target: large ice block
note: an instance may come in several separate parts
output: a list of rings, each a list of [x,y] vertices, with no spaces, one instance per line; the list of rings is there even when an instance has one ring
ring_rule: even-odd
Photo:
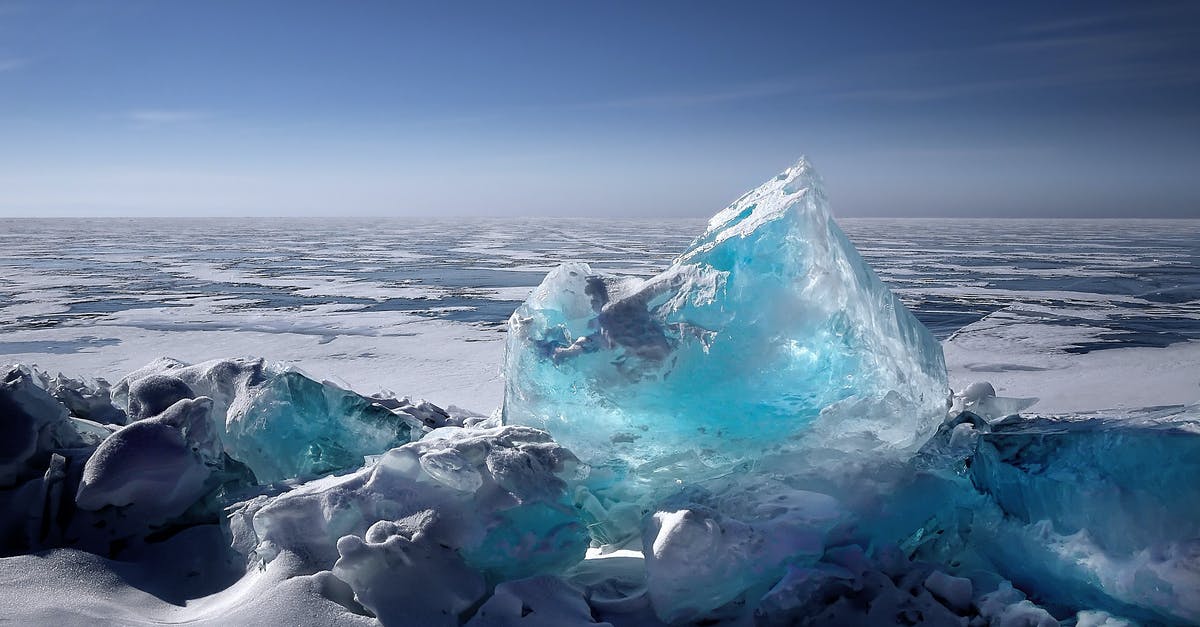
[[[579,262],[554,269],[509,320],[504,420],[543,428],[591,464],[645,472],[669,463],[681,469],[667,479],[694,479],[691,468],[721,468],[778,448],[818,447],[855,451],[903,451],[920,444],[946,415],[948,388],[941,346],[868,267],[831,217],[822,185],[808,162],[802,160],[713,217],[706,232],[662,273],[647,280],[604,275]]]
[[[129,507],[128,515],[144,518],[150,522],[160,522],[180,515],[215,487],[209,480],[215,469],[221,467],[220,442],[209,418],[213,401],[205,397],[197,399],[182,399],[156,416],[126,425],[101,443],[86,463],[76,498],[76,506],[86,510],[99,510],[105,506]]]

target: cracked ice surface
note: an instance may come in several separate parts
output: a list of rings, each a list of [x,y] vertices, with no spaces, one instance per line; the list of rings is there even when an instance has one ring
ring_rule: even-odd
[[[712,217],[708,229],[669,268],[649,280],[603,275],[578,262],[554,269],[510,319],[506,368],[505,421],[544,428],[588,462],[625,471],[679,464],[689,473],[697,467],[724,468],[768,450],[801,446],[858,451],[904,451],[922,443],[945,415],[948,388],[941,346],[876,276],[833,221],[819,178],[804,159]]]

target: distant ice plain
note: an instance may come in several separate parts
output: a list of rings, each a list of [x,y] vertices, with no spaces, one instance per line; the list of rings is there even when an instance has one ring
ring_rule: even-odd
[[[310,374],[369,394],[381,389],[487,413],[501,402],[504,320],[550,268],[564,261],[585,261],[602,270],[649,275],[666,266],[705,227],[701,220],[561,220],[195,219],[4,219],[0,223],[0,362],[34,363],[51,372],[115,380],[161,355],[192,362],[222,357],[257,356],[291,363]],[[1200,220],[923,220],[841,219],[840,224],[870,264],[943,343],[954,389],[978,380],[990,380],[1001,395],[1041,397],[1033,412],[1075,413],[1186,404],[1200,401]]]

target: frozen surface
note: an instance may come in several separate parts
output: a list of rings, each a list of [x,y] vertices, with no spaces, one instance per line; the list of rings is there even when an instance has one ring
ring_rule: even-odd
[[[594,465],[617,467],[617,472],[655,466],[688,456],[718,469],[793,444],[855,450],[895,451],[913,448],[931,434],[945,413],[948,387],[940,345],[868,267],[832,219],[820,180],[803,160],[714,216],[705,232],[665,271],[647,280],[602,274],[583,264],[567,264],[554,270],[510,319],[506,371],[505,421],[542,427]]]
[[[268,219],[174,220],[2,220],[0,229],[0,362],[37,364],[51,373],[117,379],[163,354],[191,363],[240,356],[260,356],[297,364],[316,379],[332,379],[367,395],[384,388],[487,413],[502,403],[503,322],[552,268],[566,261],[586,262],[595,271],[649,276],[667,266],[706,225],[701,220],[603,220],[435,221],[338,219],[281,221]],[[1068,412],[1194,402],[1200,397],[1200,278],[1200,220],[915,220],[838,218],[840,226],[881,278],[940,340],[955,335],[945,348],[953,388],[988,379],[1006,396],[1041,397],[1043,411]]]
[[[641,342],[611,374],[655,373],[656,357],[699,342],[713,319],[735,330],[748,306],[760,332],[776,311],[718,290],[743,280],[783,304],[789,293],[743,267],[734,250],[769,260],[772,227],[804,225],[751,212],[702,240],[666,275],[655,275],[686,247],[700,223],[551,221],[446,223],[213,221],[0,221],[0,361],[36,361],[53,372],[4,367],[0,409],[0,616],[16,624],[614,625],[935,625],[1167,625],[1200,623],[1196,444],[1200,371],[1200,221],[841,221],[869,265],[943,344],[956,408],[917,454],[850,456],[812,447],[796,457],[794,441],[739,465],[729,445],[744,433],[694,433],[711,445],[634,468],[577,462],[639,441],[639,429],[582,449],[528,427],[508,426],[449,404],[487,411],[500,403],[504,320],[553,267],[564,261],[587,263],[587,273],[634,277],[607,285],[610,305],[668,296],[656,309],[672,316],[665,342]],[[579,335],[607,329],[609,340],[656,337],[632,306]],[[880,444],[847,435],[847,421],[817,419],[808,430],[852,449]],[[772,379],[728,377],[736,391],[773,397]],[[701,423],[749,403],[735,398],[696,410]],[[620,349],[584,342],[557,365]],[[676,374],[711,383],[701,368],[674,371],[663,390],[683,391]],[[647,476],[665,489],[651,500],[628,488]],[[852,404],[858,412],[904,412],[885,400]],[[440,401],[448,409],[384,393],[381,387]],[[706,383],[693,392],[712,401],[723,392]],[[645,429],[670,427],[677,416],[660,416]],[[831,227],[833,253],[850,250]],[[737,372],[764,367],[742,359]],[[893,423],[871,419],[868,433]],[[798,334],[805,320],[784,320]]]

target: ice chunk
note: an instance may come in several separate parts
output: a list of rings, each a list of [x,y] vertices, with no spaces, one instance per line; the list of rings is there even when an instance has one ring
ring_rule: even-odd
[[[1037,403],[1038,398],[1016,398],[998,397],[994,388],[989,382],[979,381],[968,386],[963,390],[954,394],[950,413],[956,415],[964,411],[969,411],[989,421],[998,420],[1021,412]]]
[[[1007,515],[1029,523],[1050,519],[1057,533],[1070,534],[1086,529],[1098,543],[1122,553],[1174,541],[1200,538],[1200,484],[1193,479],[1200,475],[1200,427],[1190,422],[1143,425],[1103,420],[1066,420],[1038,419],[993,425],[991,433],[983,434],[970,470],[975,486],[993,496]]]
[[[107,506],[132,506],[129,515],[141,518],[148,522],[159,522],[179,515],[214,487],[207,482],[220,461],[220,444],[209,418],[212,402],[203,396],[198,399],[181,399],[157,416],[126,425],[103,441],[86,462],[76,497],[77,506],[86,510],[97,510]]]
[[[578,590],[557,577],[541,576],[500,583],[492,596],[466,625],[466,627],[581,627],[585,626],[612,627],[609,623],[597,623],[588,604]]]
[[[997,590],[983,596],[978,600],[976,605],[980,616],[989,621],[989,624],[1001,627],[1058,627],[1059,622],[1043,608],[1037,606],[1027,599],[1022,592],[1013,588],[1010,582],[1002,582]]]
[[[430,518],[422,523],[421,534],[460,553],[468,565],[498,579],[522,577],[561,570],[582,559],[587,546],[587,533],[567,498],[565,478],[575,477],[577,460],[542,432],[526,427],[511,426],[489,429],[442,428],[421,440],[386,452],[372,465],[353,474],[318,479],[275,497],[260,497],[234,508],[231,525],[236,547],[268,561],[285,551],[301,557],[319,568],[329,568],[340,555],[334,545],[344,536],[366,537],[369,528],[378,521],[398,521],[430,511]]]
[[[0,487],[10,487],[23,480],[38,476],[44,471],[54,450],[84,446],[84,442],[70,420],[68,410],[45,390],[36,384],[32,371],[22,367],[10,367],[0,382],[0,428],[2,432],[0,439]]]
[[[973,595],[972,583],[969,579],[951,576],[941,571],[936,571],[924,580],[924,587],[930,591],[933,595],[952,609],[962,613],[968,609]]]
[[[1069,606],[1109,610],[1135,619],[1200,621],[1200,486],[1195,479],[1200,473],[1200,424],[1184,418],[1165,421],[1049,420],[1008,421],[992,424],[993,432],[982,434],[970,467],[971,481],[996,501],[1004,517],[987,525],[976,523],[974,545],[996,562],[1003,572],[1032,592]]]
[[[898,451],[918,446],[944,419],[949,393],[941,347],[865,263],[831,217],[821,184],[809,163],[803,160],[713,217],[706,232],[662,273],[646,280],[605,276],[578,262],[554,269],[509,320],[504,420],[544,428],[589,463],[623,468],[660,467],[663,460],[695,459],[664,479],[664,484],[697,478],[696,469],[726,466],[770,450],[800,446],[825,446],[851,450]]]
[[[403,624],[454,627],[460,624],[460,615],[480,600],[486,591],[485,581],[479,573],[467,566],[454,549],[430,537],[428,527],[434,512],[425,512],[401,521],[378,521],[369,528],[363,539],[350,534],[338,540],[337,547],[340,556],[333,568],[333,574],[347,583],[354,592],[355,599],[374,614],[384,624]]]
[[[274,376],[254,388],[231,407],[225,421],[225,445],[231,456],[249,467],[261,483],[297,477],[310,477],[360,465],[365,455],[379,453],[411,441],[414,432],[424,433],[407,415],[392,412],[368,398],[330,384],[322,384],[294,371],[287,371]]]
[[[110,385],[103,378],[89,381],[69,378],[60,373],[53,378],[43,374],[44,386],[51,394],[68,408],[73,417],[88,420],[102,424],[125,424],[128,419],[126,413],[113,405],[111,398]]]
[[[1075,627],[1137,627],[1136,623],[1123,618],[1114,616],[1104,611],[1090,610],[1077,612]]]
[[[959,627],[967,624],[974,593],[973,585],[969,580],[948,575],[930,564],[910,561],[893,547],[875,551],[875,557],[869,557],[860,546],[851,544],[829,549],[820,562],[810,566],[790,566],[785,576],[761,598],[754,611],[754,624],[760,627],[781,627],[795,625],[836,625],[840,626],[913,625]]]
[[[131,419],[136,420],[156,416],[180,400],[195,398],[195,393],[183,380],[170,374],[153,374],[137,380],[129,386],[129,402],[128,406]]]
[[[248,466],[259,483],[312,477],[361,466],[365,456],[376,455],[419,437],[445,412],[428,403],[366,397],[328,382],[318,382],[295,370],[260,360],[217,360],[190,366],[174,360],[161,359],[130,375],[114,386],[113,395],[136,420],[154,415],[178,400],[200,395],[213,399],[211,417],[225,451],[231,458]]]
[[[823,553],[823,537],[840,515],[835,501],[826,495],[794,490],[774,494],[754,508],[737,508],[758,512],[747,521],[739,520],[701,504],[689,503],[682,509],[658,512],[649,517],[643,537],[648,594],[658,618],[669,623],[698,620],[757,586],[760,594],[782,576],[787,565],[811,562]]]

